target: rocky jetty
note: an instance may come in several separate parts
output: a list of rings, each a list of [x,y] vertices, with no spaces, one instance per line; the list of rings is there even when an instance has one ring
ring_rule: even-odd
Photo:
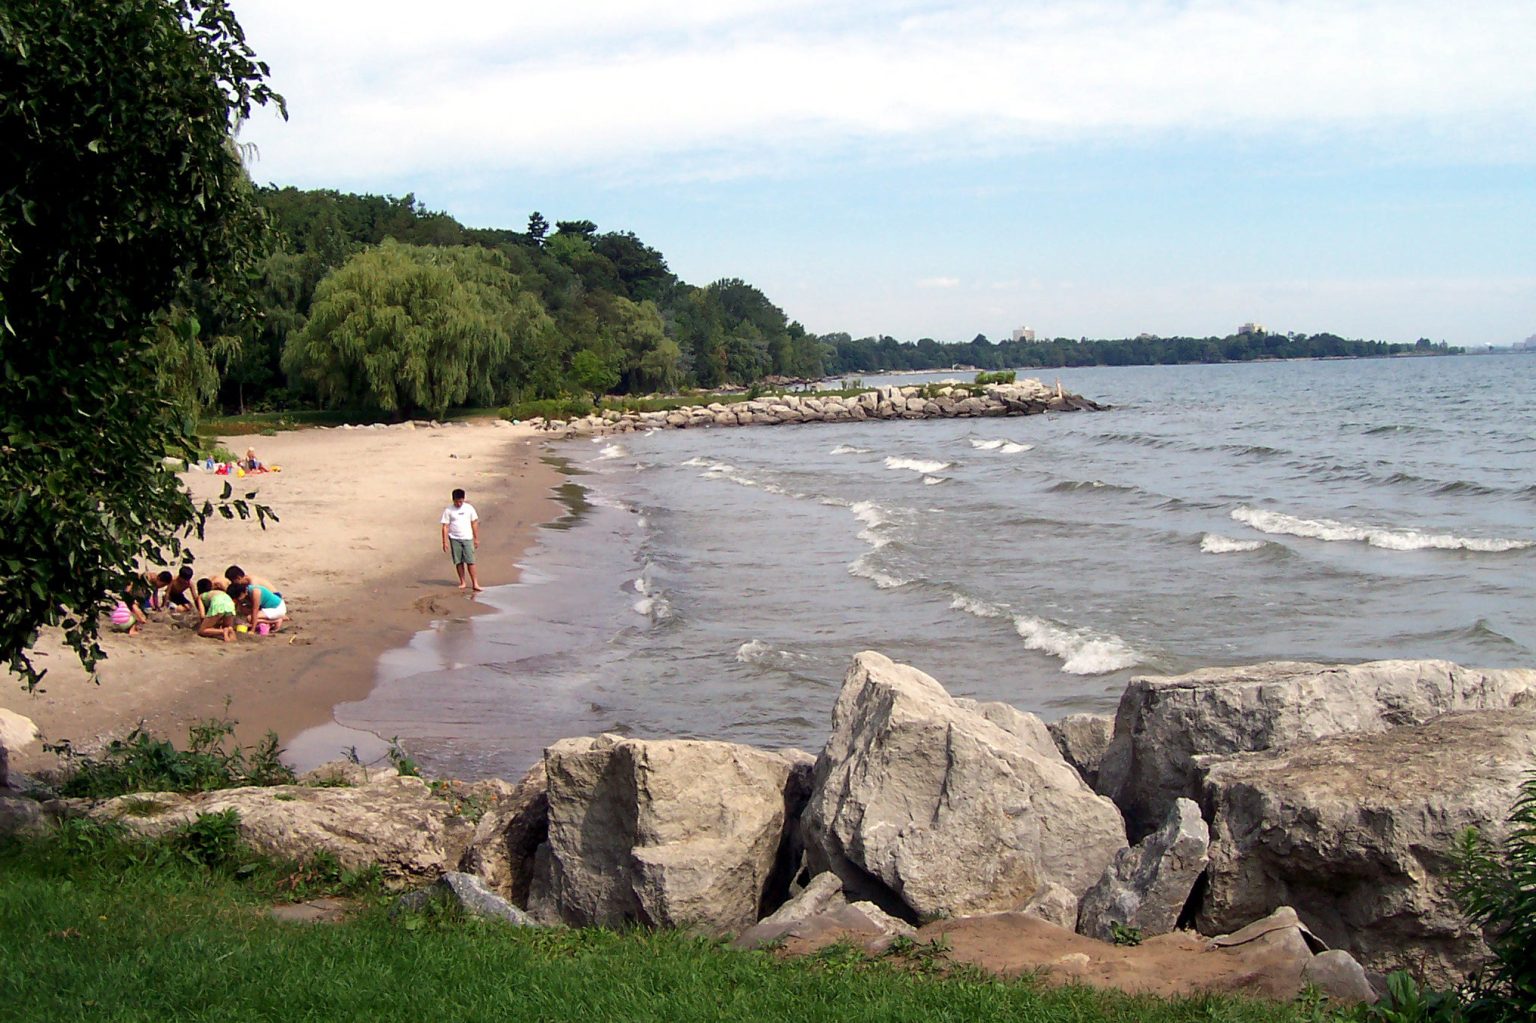
[[[1477,670],[1437,661],[1385,661],[1354,665],[1273,663],[1131,680],[1113,722],[1079,716],[1052,727],[1007,705],[954,698],[923,672],[868,651],[855,656],[834,709],[830,736],[819,756],[709,741],[590,737],[558,741],[518,786],[488,780],[453,802],[419,780],[342,765],[293,785],[192,795],[138,794],[99,803],[0,795],[0,831],[42,829],[59,816],[89,814],[155,836],[208,812],[237,810],[244,840],[281,858],[328,852],[345,866],[378,863],[389,882],[411,888],[442,877],[454,896],[521,925],[673,926],[803,950],[844,939],[878,949],[903,936],[977,944],[979,962],[1002,971],[1036,969],[1066,979],[1158,990],[1233,989],[1263,974],[1262,990],[1286,998],[1312,982],[1344,998],[1370,997],[1369,979],[1400,968],[1445,985],[1464,977],[1488,956],[1482,934],[1459,913],[1451,889],[1457,836],[1471,826],[1498,840],[1522,782],[1536,766],[1536,669]],[[1147,940],[1135,950],[1113,942],[1129,934]],[[1021,957],[1005,962],[989,951],[1007,947]],[[463,806],[483,808],[477,822],[465,819]]]
[[[1013,383],[980,385],[955,382],[909,386],[889,386],[846,397],[832,395],[804,396],[792,394],[774,395],[728,403],[720,402],[665,411],[635,412],[607,411],[569,420],[530,420],[537,427],[571,436],[669,429],[864,421],[1017,416],[1070,411],[1099,411],[1108,407],[1032,378]]]

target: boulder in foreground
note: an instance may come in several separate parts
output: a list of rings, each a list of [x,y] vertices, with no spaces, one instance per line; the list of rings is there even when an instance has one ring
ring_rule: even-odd
[[[834,708],[831,736],[818,762],[802,825],[810,869],[835,871],[849,890],[915,918],[1020,909],[1048,884],[1055,881],[1077,897],[1087,890],[1126,843],[1119,813],[1109,801],[1091,791],[1063,759],[1038,719],[1006,706],[954,699],[928,675],[872,651],[856,655]]]
[[[1212,821],[1209,884],[1196,925],[1205,933],[1235,928],[1281,904],[1293,906],[1309,927],[1330,946],[1349,950],[1365,967],[1383,972],[1405,968],[1442,986],[1458,982],[1488,955],[1480,934],[1462,915],[1449,888],[1455,842],[1467,827],[1475,826],[1495,840],[1507,833],[1506,819],[1522,780],[1536,765],[1536,709],[1507,709],[1444,714],[1425,724],[1379,732],[1337,736],[1287,750],[1205,758],[1205,804]]]
[[[786,805],[797,787],[795,762],[790,757],[730,743],[686,740],[647,741],[606,736],[560,740],[546,750],[548,839],[538,852],[528,907],[537,920],[583,926],[642,925],[693,928],[715,933],[743,930],[756,922],[768,903],[775,901],[774,885],[786,877],[779,859],[794,809]]]
[[[1123,811],[1132,841],[1140,839],[1160,824],[1176,799],[1200,797],[1195,756],[1284,748],[1342,733],[1378,733],[1394,727],[1419,724],[1447,711],[1517,706],[1536,697],[1536,669],[1468,669],[1446,661],[1388,660],[1350,666],[1278,661],[1242,667],[1204,669],[1178,676],[1133,677],[1121,698],[1112,740],[1100,766],[1099,791],[1109,795]]]
[[[152,837],[162,835],[205,814],[236,810],[241,840],[262,853],[283,860],[306,860],[320,853],[331,854],[344,869],[359,869],[377,863],[387,884],[406,886],[432,880],[458,865],[473,832],[473,825],[458,815],[418,777],[385,776],[354,787],[316,787],[297,785],[228,789],[188,796],[171,793],[146,793],[119,797],[86,809],[91,817],[116,820],[137,833]]]

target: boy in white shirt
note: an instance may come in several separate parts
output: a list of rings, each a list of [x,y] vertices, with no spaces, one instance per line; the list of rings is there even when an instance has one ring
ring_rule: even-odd
[[[452,493],[452,504],[445,509],[441,518],[441,527],[443,550],[450,553],[458,575],[458,589],[466,588],[466,578],[475,593],[484,590],[478,581],[475,563],[475,552],[479,544],[478,513],[465,499],[466,495],[464,489],[454,489]]]

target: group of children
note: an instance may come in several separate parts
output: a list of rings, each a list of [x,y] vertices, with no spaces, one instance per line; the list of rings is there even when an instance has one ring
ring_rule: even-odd
[[[199,636],[230,642],[241,632],[252,632],[262,635],[280,630],[288,614],[282,595],[268,583],[250,575],[238,565],[230,565],[221,576],[192,580],[195,574],[190,566],[183,566],[175,576],[170,571],[144,572],[130,584],[114,606],[110,618],[112,630],[135,636],[142,624],[148,624],[148,611],[164,609],[173,615],[195,613],[197,617],[196,631]]]

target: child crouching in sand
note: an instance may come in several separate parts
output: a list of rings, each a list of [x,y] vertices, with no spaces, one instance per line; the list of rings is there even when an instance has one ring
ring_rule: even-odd
[[[130,636],[137,635],[141,624],[147,622],[147,618],[136,603],[131,605],[123,599],[118,599],[115,604],[110,614],[110,625],[113,632],[123,633]]]
[[[236,633],[235,627],[236,611],[234,602],[222,587],[216,585],[212,580],[205,578],[198,581],[197,588],[205,612],[197,630],[200,637],[221,639],[225,643],[234,641]]]

